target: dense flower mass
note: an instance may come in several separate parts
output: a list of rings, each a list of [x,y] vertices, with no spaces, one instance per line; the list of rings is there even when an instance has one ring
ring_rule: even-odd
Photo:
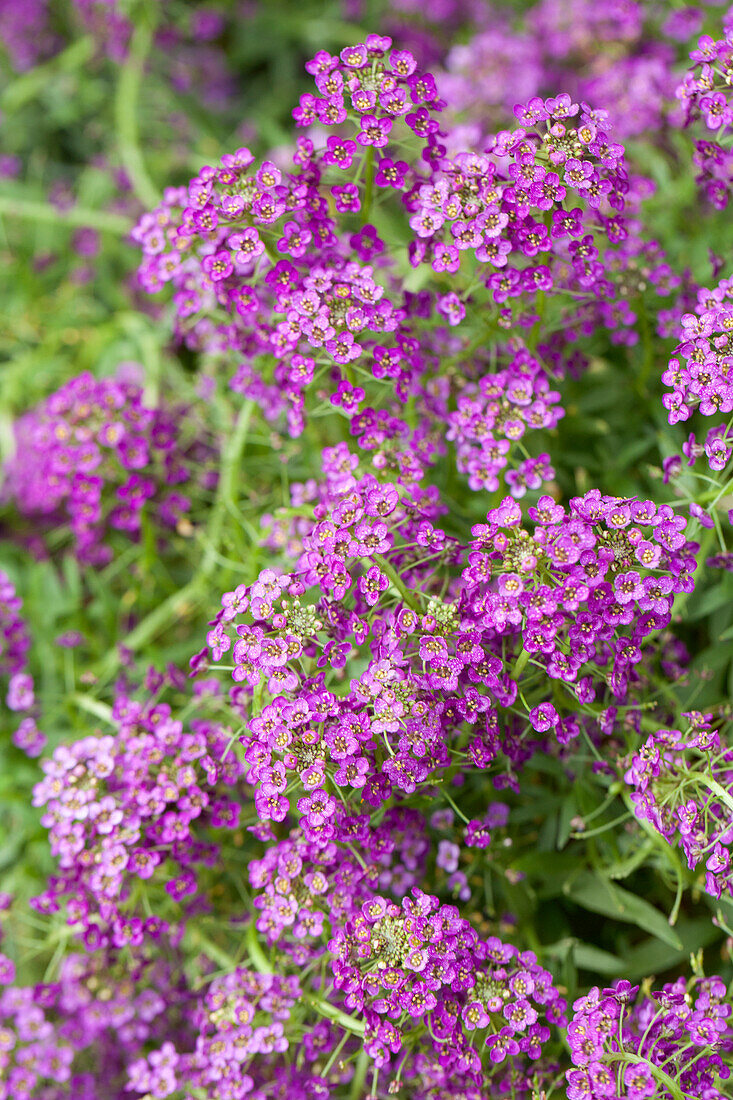
[[[730,863],[730,854],[733,801],[729,793],[733,779],[732,752],[721,740],[720,731],[714,728],[711,715],[692,713],[687,716],[691,724],[685,732],[662,729],[647,739],[631,760],[625,781],[634,788],[631,797],[637,816],[649,821],[669,841],[682,847],[691,871],[700,866],[704,873],[704,890],[713,897],[720,898],[723,893],[733,893]]]
[[[552,1031],[544,1021],[562,1025],[564,1006],[547,972],[538,966],[531,952],[520,953],[495,938],[482,942],[453,909],[416,890],[399,908],[376,895],[355,912],[329,944],[334,988],[348,1010],[364,1016],[363,1021],[339,1010],[318,1022],[307,1016],[324,1008],[319,996],[306,996],[296,976],[281,977],[239,969],[214,982],[194,1020],[199,1035],[194,1054],[179,1054],[170,1044],[131,1068],[131,1088],[156,1097],[180,1094],[177,1090],[208,1085],[214,1097],[226,1097],[240,1088],[243,1072],[250,1091],[257,1083],[263,1091],[277,1083],[286,1091],[315,1087],[315,1095],[327,1095],[335,1057],[321,1060],[332,1051],[357,1047],[358,1035],[373,1066],[375,1081],[399,1065],[400,1078],[413,1083],[428,1071],[436,1080],[470,1082],[483,1089],[491,1079],[501,1082],[510,1061],[513,1079],[520,1088],[539,1078],[533,1065]],[[285,1032],[294,1016],[305,1012],[303,1039],[294,1043]],[[428,1069],[433,1034],[441,1045],[441,1059]],[[489,1055],[483,1068],[476,1040],[484,1045]],[[295,1067],[310,1063],[312,1071],[304,1076]],[[288,1050],[295,1056],[295,1066],[281,1056]],[[354,1074],[336,1073],[348,1085]],[[336,1046],[339,1024],[344,1033]]]
[[[576,1068],[567,1072],[567,1100],[589,1100],[598,1096],[622,1095],[630,1100],[644,1100],[655,1095],[672,1095],[709,1097],[713,1100],[726,1095],[715,1086],[730,1075],[719,1051],[727,1051],[731,1035],[730,1023],[731,1007],[725,982],[716,977],[694,979],[688,983],[682,978],[664,985],[660,991],[638,997],[639,987],[623,981],[614,987],[600,990],[596,987],[574,1004],[575,1013],[568,1027],[568,1039]],[[623,1093],[615,1093],[618,1077],[623,1081]]]
[[[680,1100],[731,1100],[731,1008],[733,573],[733,290],[729,254],[732,9],[571,0],[502,1],[335,0],[273,5],[217,0],[200,7],[76,0],[0,7],[3,131],[0,183],[9,330],[4,336],[0,453],[0,1100]]]
[[[220,761],[229,739],[225,730],[201,719],[191,720],[190,731],[171,715],[168,705],[142,704],[120,694],[109,716],[115,733],[89,736],[72,745],[61,746],[43,766],[45,777],[34,790],[34,803],[44,808],[43,823],[48,830],[51,849],[60,867],[47,892],[33,903],[44,911],[58,910],[65,900],[70,924],[81,925],[86,946],[141,944],[147,935],[157,939],[169,929],[153,912],[141,917],[129,898],[134,881],[158,888],[158,868],[165,868],[163,888],[177,903],[197,893],[197,870],[215,862],[217,849],[208,834],[213,830],[238,826],[241,805],[227,795],[226,787],[237,785],[242,770],[235,760]]]
[[[287,1066],[280,1056],[290,1046],[284,1035],[284,1028],[301,993],[297,979],[283,979],[238,968],[231,973],[214,981],[193,1019],[197,1037],[194,1053],[179,1053],[170,1041],[130,1066],[127,1090],[155,1098],[190,1094],[189,1089],[203,1090],[215,1100],[224,1100],[229,1097],[251,1095],[256,1086],[262,1096],[273,1086],[303,1088],[311,1078],[307,1072],[298,1072]],[[304,1050],[309,1051],[308,1043],[304,1043]]]
[[[733,129],[733,98],[730,93],[731,77],[733,70],[733,20],[730,10],[724,20],[723,29],[726,33],[717,39],[707,34],[700,37],[689,58],[692,64],[675,92],[684,109],[686,126],[696,123],[695,130],[706,135],[695,139],[694,164],[698,170],[697,183],[703,188],[705,196],[712,204],[721,209],[727,206],[733,184],[733,155],[730,148],[730,136]]]
[[[179,335],[190,346],[239,363],[231,386],[258,401],[273,420],[285,412],[291,434],[302,432],[308,394],[317,380],[331,381],[330,402],[350,418],[362,410],[375,381],[389,387],[400,401],[417,400],[429,418],[437,412],[422,392],[436,372],[433,360],[416,354],[434,310],[449,328],[463,325],[472,296],[486,303],[500,328],[533,326],[548,294],[561,300],[567,338],[597,323],[623,334],[637,320],[622,285],[635,254],[620,250],[608,269],[603,251],[613,254],[628,235],[622,212],[628,186],[623,147],[609,137],[607,113],[573,102],[567,93],[545,100],[535,97],[514,112],[521,126],[494,136],[483,155],[470,150],[449,155],[440,141],[439,109],[433,77],[418,71],[414,56],[376,35],[336,58],[322,50],[310,65],[320,96],[304,95],[294,115],[298,125],[344,126],[348,131],[299,139],[290,172],[241,148],[214,167],[206,166],[186,189],[170,189],[158,211],[145,215],[133,232],[145,255],[139,278],[149,292],[172,282]],[[412,238],[406,251],[393,253],[369,219],[379,203],[394,206]],[[408,264],[415,268],[428,263],[437,279],[470,270],[464,291],[411,293]],[[467,329],[456,350],[476,351],[475,335]],[[550,428],[557,418],[534,421]]]
[[[33,676],[29,671],[28,658],[31,642],[28,626],[22,615],[22,603],[11,580],[4,572],[0,571],[0,681],[3,691],[3,701],[8,710],[20,715],[21,719],[13,733],[13,742],[32,756],[39,755],[45,744],[45,736],[39,731],[33,716],[35,708],[35,690]]]
[[[323,348],[333,363],[348,364],[364,350],[356,338],[363,332],[394,332],[400,319],[366,261],[385,247],[373,232],[363,231],[343,243],[337,238],[335,214],[362,210],[359,187],[350,182],[330,186],[331,207],[319,189],[324,169],[340,180],[356,156],[374,163],[374,149],[380,150],[376,185],[403,192],[410,165],[386,157],[398,129],[427,151],[438,125],[433,112],[439,108],[432,76],[421,74],[408,51],[390,50],[391,40],[373,34],[367,43],[333,57],[322,50],[310,65],[321,96],[305,95],[293,115],[300,126],[315,121],[332,128],[350,118],[355,129],[351,137],[332,136],[318,153],[310,139],[299,139],[290,173],[266,160],[259,164],[246,147],[224,158],[219,168],[207,167],[184,189],[168,191],[163,207],[144,217],[134,232],[147,257],[139,275],[147,290],[173,281],[178,318],[188,339],[197,345],[243,353],[246,361],[262,351],[279,361],[274,381],[293,390],[292,400],[312,378],[313,360],[302,361],[302,351]],[[215,324],[205,317],[218,307],[230,315],[227,324]],[[322,264],[314,264],[314,255],[321,252]]]
[[[81,561],[95,566],[110,561],[113,553],[106,540],[111,529],[135,538],[141,535],[144,516],[151,515],[156,522],[173,528],[190,507],[190,499],[175,488],[190,480],[190,462],[203,463],[207,457],[206,448],[196,443],[186,455],[186,444],[182,442],[181,412],[174,409],[151,409],[144,402],[142,389],[134,380],[134,369],[121,372],[120,377],[97,380],[88,374],[78,376],[17,422],[15,429],[15,454],[5,469],[5,491],[23,515],[47,518],[48,527],[67,521]]]
[[[166,1034],[166,1010],[171,999],[181,995],[180,979],[164,961],[140,958],[129,968],[112,956],[69,955],[63,960],[57,981],[28,986],[7,986],[0,994],[0,1031],[3,1043],[1,1079],[3,1095],[14,1100],[31,1100],[42,1095],[45,1100],[89,1100],[97,1094],[97,1084],[102,1080],[109,1096],[123,1096],[127,1081],[127,1064],[144,1046]]]
[[[689,419],[696,410],[707,416],[730,413],[733,409],[733,385],[730,374],[733,363],[733,281],[724,278],[713,290],[699,290],[696,311],[684,315],[681,320],[681,341],[675,349],[675,357],[670,360],[662,380],[673,392],[664,395],[663,401],[671,424]]]
[[[473,530],[467,543],[448,536],[433,521],[441,510],[420,492],[380,483],[370,474],[358,479],[356,458],[345,449],[328,454],[321,518],[301,540],[302,550],[294,573],[278,575],[268,568],[253,586],[226,594],[208,641],[215,660],[232,648],[229,632],[239,616],[248,613],[253,625],[237,625],[233,649],[234,679],[254,688],[265,682],[270,693],[296,692],[311,685],[303,658],[314,660],[314,668],[341,668],[352,649],[372,639],[372,660],[358,693],[370,707],[386,691],[386,703],[398,686],[402,701],[392,715],[398,732],[408,698],[422,699],[432,720],[442,713],[447,692],[472,698],[469,710],[493,713],[492,697],[504,706],[516,700],[516,677],[507,675],[509,664],[517,675],[532,656],[540,659],[548,677],[570,683],[581,702],[593,701],[599,682],[623,699],[645,637],[668,626],[674,593],[691,590],[695,546],[684,538],[685,519],[650,502],[605,497],[596,490],[571,501],[568,512],[546,495],[528,510],[529,530],[519,506],[508,497]],[[451,722],[470,719],[463,702],[458,715],[448,706]],[[481,687],[490,691],[479,703]]]
[[[345,993],[345,1007],[362,1011],[377,1042],[368,1052],[377,1059],[387,1058],[389,1049],[396,1053],[409,1038],[390,1025],[378,1022],[381,1015],[419,1021],[430,1012],[432,1027],[446,1042],[444,1069],[480,1072],[480,1055],[473,1048],[472,1031],[485,1032],[491,1070],[510,1056],[536,1058],[550,1033],[540,1018],[563,1024],[564,1003],[531,952],[521,953],[495,939],[482,942],[453,906],[439,906],[436,899],[415,891],[415,898],[403,898],[401,907],[378,895],[370,899],[329,945],[334,957],[335,987]]]

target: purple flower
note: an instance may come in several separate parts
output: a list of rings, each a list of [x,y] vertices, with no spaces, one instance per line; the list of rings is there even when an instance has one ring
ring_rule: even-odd
[[[229,253],[222,250],[210,256],[205,257],[202,263],[202,270],[214,281],[220,281],[227,278],[233,272],[233,264]]]
[[[357,146],[355,142],[337,137],[336,135],[330,135],[327,139],[326,150],[323,157],[324,163],[333,165],[343,170],[349,169],[357,150]]]
[[[519,1044],[513,1037],[513,1032],[511,1028],[507,1027],[503,1027],[498,1034],[487,1037],[486,1043],[490,1053],[490,1059],[493,1064],[497,1064],[503,1062],[506,1057],[510,1057],[519,1053]]]
[[[356,140],[360,145],[381,148],[387,145],[388,140],[393,124],[392,120],[386,117],[378,118],[372,114],[363,114],[360,119],[361,130],[356,134]]]

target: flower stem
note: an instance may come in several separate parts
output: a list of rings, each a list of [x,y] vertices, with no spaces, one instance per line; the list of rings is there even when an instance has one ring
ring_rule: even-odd
[[[273,970],[259,944],[255,923],[252,919],[247,927],[245,936],[247,949],[250,961],[257,972],[261,974],[271,975]]]
[[[733,811],[733,798],[729,792],[719,783],[714,779],[702,774],[698,776],[699,781],[713,793],[717,795],[730,811]]]
[[[0,195],[0,216],[7,215],[13,218],[26,219],[69,227],[87,227],[124,236],[128,234],[133,227],[133,223],[127,216],[77,206],[65,211],[59,209],[47,202],[22,199],[7,195]]]
[[[189,614],[196,606],[205,593],[208,579],[218,564],[218,549],[221,539],[226,513],[235,496],[237,475],[248,432],[250,421],[255,407],[253,401],[247,401],[242,407],[222,462],[217,492],[207,529],[207,547],[198,568],[187,584],[169,597],[137,625],[124,639],[123,644],[128,650],[137,651],[162,632],[164,628],[181,614]],[[120,657],[114,649],[108,656],[103,667],[102,675],[112,675],[119,665]]]
[[[361,222],[363,226],[368,222],[372,201],[374,177],[374,146],[370,145],[367,150],[365,161],[365,187],[364,198],[361,215]]]
[[[88,35],[79,39],[48,61],[29,70],[8,83],[0,95],[0,108],[5,112],[16,111],[38,97],[57,73],[69,73],[81,68],[94,56],[95,44],[92,36]]]
[[[366,1028],[365,1022],[355,1019],[321,998],[311,995],[305,995],[302,1001],[314,1008],[318,1013],[356,1035],[364,1036]]]
[[[402,596],[403,601],[408,607],[417,612],[421,611],[419,602],[414,593],[410,592],[405,585],[390,562],[381,555],[374,555],[373,559],[375,563],[389,579],[392,584]]]
[[[526,649],[522,648],[516,660],[511,673],[512,679],[517,680],[521,674],[528,662],[530,657],[529,653]]]
[[[71,701],[76,704],[79,708],[93,715],[106,723],[115,725],[112,719],[112,708],[98,700],[81,693],[73,693],[71,696]]]
[[[469,820],[457,805],[444,786],[442,792],[446,800],[456,813],[466,824],[470,824]]]
[[[626,1052],[608,1053],[604,1056],[610,1061],[628,1064],[646,1064],[656,1081],[664,1086],[675,1100],[688,1100],[676,1082],[664,1071],[646,1059]]]
[[[338,1024],[346,1030],[362,1037],[365,1033],[365,1023],[355,1019],[323,999],[313,994],[302,994],[302,1003],[311,1006],[322,1016]],[[246,942],[249,959],[259,974],[273,974],[275,971],[264,954],[259,943],[255,925],[253,921],[247,926],[246,937]]]
[[[354,1076],[351,1083],[351,1088],[349,1094],[349,1100],[359,1100],[363,1095],[364,1084],[369,1064],[369,1060],[366,1051],[362,1050],[358,1056]]]
[[[117,143],[120,158],[136,195],[145,206],[151,208],[157,206],[161,197],[147,172],[139,141],[138,122],[137,114],[141,82],[146,59],[152,45],[154,28],[153,23],[142,19],[134,29],[127,58],[121,69],[115,97],[115,112]]]

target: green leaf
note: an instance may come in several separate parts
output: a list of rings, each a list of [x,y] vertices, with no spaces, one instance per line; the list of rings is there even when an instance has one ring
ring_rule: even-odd
[[[573,902],[590,911],[602,914],[607,917],[635,925],[650,933],[656,938],[678,950],[682,950],[682,944],[675,930],[671,928],[665,916],[647,902],[631,893],[611,883],[609,879],[597,872],[585,872],[573,881],[566,883],[563,891]]]
[[[613,975],[625,974],[625,962],[617,956],[587,943],[578,942],[573,945],[573,958],[577,967],[594,972]]]
[[[635,439],[624,447],[614,456],[614,460],[619,466],[623,468],[632,464],[642,455],[653,446],[654,440],[652,435],[648,434],[639,439]]]
[[[648,839],[633,852],[625,858],[616,861],[604,869],[604,872],[607,877],[614,880],[626,878],[643,863],[652,852],[655,846],[652,839]]]
[[[562,852],[533,850],[519,856],[512,864],[513,868],[526,874],[534,875],[543,878],[566,878],[577,865],[577,854],[567,851]]]
[[[705,617],[720,608],[729,605],[733,596],[733,585],[726,575],[712,587],[705,592],[698,598],[690,600],[685,612],[685,618],[690,621]]]
[[[632,950],[625,954],[623,976],[632,981],[670,970],[686,963],[689,959],[690,954],[722,938],[721,931],[714,926],[709,918],[697,918],[693,920],[680,919],[674,930],[680,935],[681,947],[677,948],[662,943],[657,939],[649,939],[642,942]]]
[[[543,952],[551,957],[564,959],[571,958],[576,967],[609,975],[624,974],[624,960],[618,956],[589,944],[568,936],[553,943],[543,946]]]
[[[540,796],[538,792],[531,802],[512,810],[511,817],[512,823],[517,823],[533,821],[537,818],[550,814],[562,805],[562,797],[558,794],[548,793]]]
[[[578,808],[574,793],[570,793],[561,805],[557,821],[557,838],[556,843],[559,850],[563,849],[567,843],[572,829],[571,823],[573,819],[578,813]]]

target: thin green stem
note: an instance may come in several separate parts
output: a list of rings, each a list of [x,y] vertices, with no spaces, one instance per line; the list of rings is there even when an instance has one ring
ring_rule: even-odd
[[[349,1037],[349,1032],[345,1031],[341,1040],[334,1050],[325,1066],[321,1072],[320,1076],[326,1078],[340,1055]]]
[[[361,222],[363,226],[368,222],[372,203],[374,179],[374,146],[369,146],[367,150],[365,161],[365,188],[364,197],[361,214]]]
[[[132,220],[122,215],[75,206],[68,210],[60,210],[48,202],[21,199],[8,195],[0,195],[0,216],[6,215],[12,218],[27,219],[71,228],[86,227],[123,236],[127,235],[134,226]]]
[[[674,861],[674,868],[677,880],[675,899],[672,910],[668,918],[668,922],[671,928],[675,925],[678,919],[684,891],[684,881],[679,861]]]
[[[130,179],[135,194],[147,208],[157,207],[161,197],[149,176],[145,165],[139,138],[138,111],[141,84],[145,63],[153,42],[154,25],[142,17],[133,31],[127,58],[121,68],[115,98],[115,113],[117,146],[121,162]]]
[[[457,815],[467,824],[469,824],[469,820],[457,805],[446,789],[443,786],[442,792],[447,801]]]
[[[420,604],[415,594],[409,591],[391,563],[381,555],[374,555],[373,559],[375,563],[379,568],[387,577],[400,594],[405,604],[414,611],[420,611]]]
[[[607,831],[611,828],[624,821],[630,816],[629,811],[607,823],[590,830],[579,832],[574,832],[569,835],[576,839],[587,839],[594,836],[600,835]]]
[[[261,974],[271,975],[273,970],[259,944],[255,923],[252,919],[246,929],[245,938],[248,956],[250,961],[257,972]]]
[[[247,401],[241,409],[222,462],[216,498],[207,532],[209,547],[205,553],[199,570],[208,576],[217,565],[215,553],[219,546],[224,522],[229,507],[236,502],[237,493],[236,489],[241,459],[248,435],[251,420],[255,407],[254,401]]]
[[[189,582],[177,592],[171,595],[135,627],[125,638],[122,644],[128,649],[135,652],[159,635],[168,624],[182,615],[188,615],[196,607],[204,592],[206,576],[199,570]],[[109,655],[105,671],[115,670],[119,663],[119,656],[115,653]]]
[[[701,773],[697,779],[712,792],[717,795],[729,810],[733,811],[733,798],[729,792],[719,783],[715,780]]]
[[[519,677],[530,659],[530,654],[526,649],[522,648],[516,660],[511,673],[511,678],[516,681]]]
[[[303,995],[303,1002],[312,1007],[322,1016],[339,1025],[349,1032],[363,1037],[366,1029],[365,1023],[355,1019],[321,998],[311,995]]]
[[[188,583],[162,603],[135,627],[125,638],[123,644],[129,650],[136,651],[146,645],[168,625],[182,614],[189,614],[197,605],[206,592],[208,580],[218,565],[218,550],[228,509],[234,500],[241,457],[245,446],[250,422],[255,407],[253,402],[249,401],[242,407],[223,459],[216,496],[207,529],[206,549],[198,568]],[[119,654],[115,650],[109,654],[103,669],[103,674],[112,675],[119,665]]]
[[[656,1081],[667,1089],[675,1100],[689,1100],[675,1081],[665,1072],[645,1058],[626,1053],[613,1053],[604,1055],[609,1061],[630,1064],[646,1064]]]
[[[84,66],[94,55],[95,45],[93,37],[89,35],[75,41],[68,47],[45,63],[34,67],[8,83],[0,95],[0,108],[5,112],[11,112],[22,108],[25,104],[34,100],[47,88],[56,73],[69,73]]]
[[[352,1079],[349,1095],[349,1100],[360,1100],[363,1095],[364,1085],[369,1064],[369,1059],[366,1051],[362,1050],[357,1059],[354,1076]]]
[[[75,703],[80,709],[93,715],[103,721],[109,724],[113,724],[112,713],[112,709],[107,705],[89,696],[79,693],[73,693],[70,698],[71,702]]]

